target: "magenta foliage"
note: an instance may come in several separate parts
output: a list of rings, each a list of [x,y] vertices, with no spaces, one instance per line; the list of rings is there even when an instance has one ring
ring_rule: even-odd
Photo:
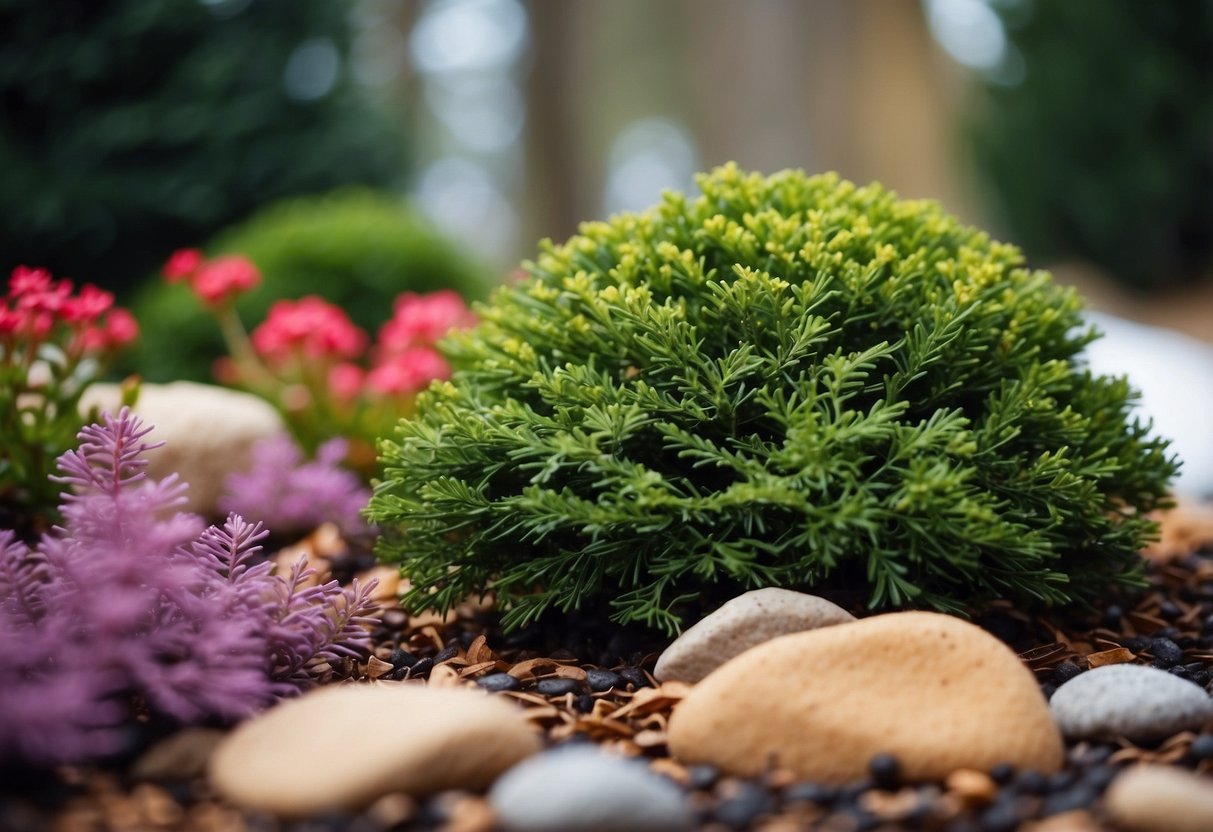
[[[273,574],[270,563],[256,561],[265,531],[232,514],[222,528],[205,528],[197,517],[177,511],[185,486],[171,477],[159,482],[148,479],[143,454],[156,446],[143,441],[149,431],[126,410],[80,431],[80,448],[59,458],[60,481],[72,486],[61,507],[65,522],[30,548],[8,530],[0,530],[0,762],[57,763],[86,759],[119,751],[136,706],[181,723],[237,719],[312,682],[309,669],[330,658],[355,654],[369,642],[365,627],[373,585],[343,589],[334,582],[304,589],[299,585],[311,574],[298,563],[288,578]]]
[[[368,530],[360,513],[370,500],[370,492],[353,473],[340,467],[347,454],[347,443],[341,439],[330,440],[319,447],[313,460],[304,462],[301,450],[288,435],[280,435],[257,442],[252,449],[253,464],[246,473],[232,473],[225,481],[225,494],[220,503],[223,510],[258,517],[277,532],[308,531],[321,522],[333,522],[346,534],[359,534]]]

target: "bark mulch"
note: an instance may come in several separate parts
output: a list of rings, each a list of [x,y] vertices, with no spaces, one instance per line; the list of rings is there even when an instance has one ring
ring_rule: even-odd
[[[787,771],[773,770],[757,781],[726,777],[708,766],[683,766],[668,755],[665,731],[671,711],[690,688],[681,683],[658,684],[650,672],[663,644],[640,632],[596,627],[588,620],[564,619],[560,627],[538,626],[505,636],[487,606],[465,605],[444,620],[432,615],[412,617],[390,604],[381,613],[368,660],[332,668],[331,682],[422,678],[437,686],[476,685],[518,702],[551,744],[594,742],[639,758],[686,789],[705,830],[783,832],[808,828],[842,832],[909,830],[1075,832],[1111,829],[1102,809],[1102,793],[1121,768],[1134,762],[1162,762],[1213,774],[1213,725],[1204,733],[1182,732],[1146,748],[1127,742],[1069,744],[1065,770],[1052,776],[1000,766],[988,772],[960,771],[941,783],[903,784],[897,781],[895,761],[874,759],[870,777],[840,788],[796,781]],[[212,832],[369,832],[440,829],[455,832],[490,832],[494,820],[482,794],[448,792],[420,801],[393,794],[358,814],[339,814],[289,823],[240,812],[213,797],[201,772],[208,751],[223,734],[218,729],[187,729],[145,744],[142,752],[106,766],[0,774],[0,830],[74,832],[97,830],[205,830]],[[1177,512],[1164,523],[1164,539],[1147,554],[1148,590],[1114,596],[1099,612],[1068,611],[1029,616],[1006,604],[995,604],[977,622],[1012,647],[1034,673],[1047,697],[1063,682],[1090,667],[1121,662],[1154,665],[1213,690],[1213,524],[1206,513]],[[366,563],[364,554],[344,552],[323,535],[333,570],[339,577]]]

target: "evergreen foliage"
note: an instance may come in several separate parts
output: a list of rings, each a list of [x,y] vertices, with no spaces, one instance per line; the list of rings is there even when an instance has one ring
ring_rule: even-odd
[[[210,254],[240,254],[254,263],[262,273],[261,285],[240,297],[235,305],[241,319],[251,324],[263,320],[273,302],[315,294],[341,307],[357,325],[372,333],[389,317],[395,297],[403,291],[425,293],[451,287],[467,298],[484,298],[493,279],[488,269],[467,257],[398,197],[355,187],[324,195],[292,199],[269,205],[246,221],[222,232],[206,247]],[[132,305],[140,321],[146,322],[144,336],[128,358],[129,368],[154,381],[211,378],[211,363],[226,350],[215,324],[182,300],[180,289],[158,281],[143,288]]]
[[[1035,3],[991,3],[1006,25],[1010,46],[1023,57],[1023,77],[1012,84],[999,75],[987,81],[972,133],[976,160],[1007,226],[1033,259],[1076,257],[1092,262],[1129,287],[1146,290],[1209,277],[1213,264],[1213,5],[1205,0],[1176,0],[1170,3],[1135,3],[1128,0],[1043,0]]]
[[[356,183],[387,185],[402,175],[402,140],[397,129],[361,95],[349,70],[350,0],[25,0],[0,0],[0,203],[0,267],[36,262],[73,278],[116,288],[148,275],[176,248],[195,244],[270,201]],[[337,72],[330,89],[323,86],[329,69]]]
[[[446,609],[471,592],[496,591],[508,626],[519,626],[551,608],[570,610],[607,601],[615,620],[677,631],[683,604],[706,594],[765,586],[820,587],[835,582],[863,590],[871,607],[923,606],[958,612],[994,597],[1047,605],[1091,600],[1111,584],[1136,580],[1141,544],[1155,528],[1141,513],[1161,504],[1176,463],[1130,414],[1133,393],[1125,379],[1094,377],[1080,365],[1080,350],[1097,335],[1081,326],[1079,297],[1042,272],[1025,270],[1019,250],[962,225],[931,202],[901,200],[882,188],[789,171],[765,178],[727,166],[701,178],[698,198],[671,193],[651,211],[588,224],[563,246],[546,242],[523,283],[504,287],[478,311],[482,325],[448,344],[457,373],[422,396],[417,416],[380,444],[385,472],[368,515],[385,529],[379,554],[398,563],[413,585],[405,604]]]

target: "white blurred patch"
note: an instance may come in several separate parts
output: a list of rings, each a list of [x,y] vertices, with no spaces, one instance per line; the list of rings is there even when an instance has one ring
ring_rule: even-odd
[[[1171,450],[1184,462],[1174,488],[1180,494],[1197,497],[1213,497],[1213,346],[1174,331],[1140,324],[1102,313],[1087,312],[1086,318],[1106,335],[1088,347],[1086,352],[1089,365],[1095,373],[1109,375],[1127,375],[1133,387],[1141,392],[1141,402],[1136,412],[1142,420],[1153,419],[1154,433],[1172,440]]]

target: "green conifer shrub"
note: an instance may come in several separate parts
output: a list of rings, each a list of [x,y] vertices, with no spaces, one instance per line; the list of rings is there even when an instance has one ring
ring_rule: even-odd
[[[961,612],[991,598],[1050,604],[1092,600],[1110,585],[1136,579],[1139,547],[1154,529],[1143,513],[1161,504],[1177,463],[1130,413],[1133,392],[1124,378],[1094,377],[1082,367],[1080,352],[1096,335],[1080,323],[1080,299],[1044,272],[1025,270],[1019,250],[962,225],[931,202],[900,200],[884,188],[789,171],[766,178],[727,166],[701,178],[698,198],[672,193],[647,213],[587,224],[564,245],[544,244],[525,281],[502,288],[482,309],[480,327],[449,342],[457,374],[424,394],[417,416],[380,444],[385,470],[368,512],[384,529],[380,557],[399,563],[413,585],[405,604],[442,609],[491,586],[513,628],[548,610],[609,605],[613,619],[677,631],[683,605],[705,594],[764,586],[861,588],[871,607],[916,606]]]

